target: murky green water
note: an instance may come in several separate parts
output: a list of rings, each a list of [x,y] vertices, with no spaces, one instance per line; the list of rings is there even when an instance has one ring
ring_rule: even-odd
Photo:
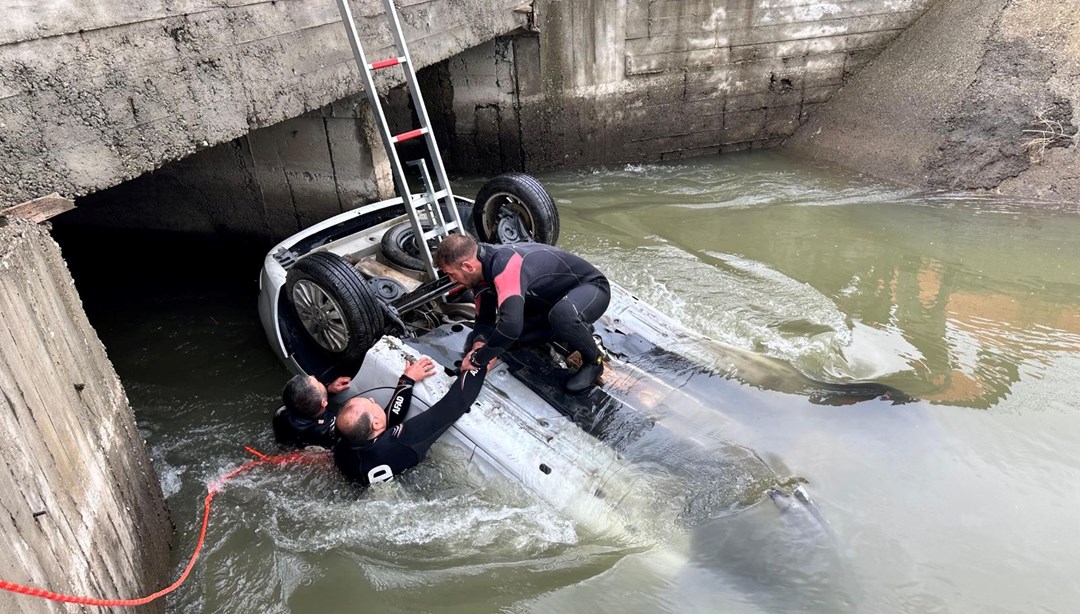
[[[540,177],[561,206],[563,246],[588,256],[620,284],[701,332],[726,343],[784,359],[815,379],[878,379],[924,400],[903,406],[874,402],[838,407],[814,405],[801,396],[763,391],[715,401],[725,439],[776,460],[804,479],[835,534],[827,567],[800,555],[801,543],[752,534],[744,517],[661,544],[630,544],[589,535],[509,483],[482,483],[443,453],[396,483],[359,494],[324,468],[269,470],[246,475],[217,499],[206,550],[192,577],[169,604],[177,612],[495,611],[580,612],[731,611],[992,612],[1073,611],[1080,596],[1080,493],[1080,400],[1080,211],[1070,208],[916,192],[765,153],[662,165],[553,173]],[[214,258],[192,264],[172,259],[168,268],[195,271],[178,279],[133,280],[123,262],[110,264],[104,277],[81,256],[76,271],[88,308],[123,380],[155,459],[177,528],[174,559],[178,572],[190,554],[206,483],[245,460],[242,444],[273,450],[268,421],[286,374],[267,349],[255,312],[257,256],[241,264],[242,276],[223,275]]]

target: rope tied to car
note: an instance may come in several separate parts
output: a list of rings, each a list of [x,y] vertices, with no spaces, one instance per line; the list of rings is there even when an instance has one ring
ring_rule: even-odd
[[[15,593],[59,602],[90,606],[107,607],[125,607],[145,605],[173,592],[183,584],[197,561],[205,540],[210,514],[212,501],[215,495],[223,490],[227,482],[237,476],[264,465],[281,466],[296,464],[326,463],[329,459],[329,455],[298,451],[279,455],[268,455],[245,445],[244,450],[256,457],[208,483],[208,491],[203,502],[202,524],[194,550],[184,570],[172,584],[158,591],[144,597],[125,599],[109,599],[59,593],[37,587],[25,585],[0,579],[0,589]]]

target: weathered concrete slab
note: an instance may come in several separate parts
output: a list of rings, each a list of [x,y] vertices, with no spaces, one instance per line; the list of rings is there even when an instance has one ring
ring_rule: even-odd
[[[1080,101],[1080,0],[959,0],[937,3],[926,15],[833,98],[787,143],[792,149],[883,177],[935,187],[991,189],[1005,193],[1080,202],[1080,152],[1075,115]]]
[[[541,169],[569,165],[651,161],[773,145],[794,132],[815,105],[827,99],[925,11],[931,0],[584,0],[572,2],[535,1],[537,32],[533,37],[517,36],[510,42],[488,44],[450,63],[446,70],[454,90],[450,143],[451,159],[459,169],[485,172],[503,168],[508,158],[482,145],[484,132],[498,129],[498,142],[519,138],[525,155],[518,168]],[[483,79],[500,56],[513,65],[511,76],[494,81]]]
[[[149,594],[168,584],[171,526],[156,477],[119,380],[85,314],[60,252],[44,227],[22,220],[0,217],[0,350],[0,481],[3,547],[0,551],[0,568],[4,580],[43,587],[59,592],[100,597],[135,597]],[[70,612],[68,606],[4,592],[0,594],[0,612]],[[164,611],[163,602],[148,611]]]
[[[0,206],[12,205],[56,190],[70,198],[103,189],[214,145],[236,139],[250,131],[302,115],[363,90],[333,0],[151,0],[135,3],[105,0],[82,3],[46,0],[3,7],[4,20],[0,22]],[[425,0],[402,6],[403,25],[418,67],[431,64],[518,27],[527,17],[516,11],[522,0]],[[364,0],[353,3],[358,26],[372,56],[388,55],[390,39],[379,0]],[[385,85],[400,81],[400,77],[383,70],[379,80]]]

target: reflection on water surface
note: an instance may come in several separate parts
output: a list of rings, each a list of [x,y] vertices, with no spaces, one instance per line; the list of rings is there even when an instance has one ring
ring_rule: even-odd
[[[827,174],[820,169],[800,168],[774,154],[726,157],[714,162],[626,168],[612,171],[566,172],[544,179],[570,221],[563,244],[604,262],[615,277],[652,302],[663,305],[716,339],[792,361],[809,376],[882,379],[918,397],[954,405],[988,408],[1005,396],[1024,371],[1034,376],[1058,356],[1080,350],[1080,271],[1077,266],[1080,213],[1069,206],[1009,202],[989,198],[924,193],[871,183],[859,177]]]

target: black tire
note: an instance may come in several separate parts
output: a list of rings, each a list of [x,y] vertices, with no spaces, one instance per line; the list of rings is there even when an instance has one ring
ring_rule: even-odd
[[[410,222],[403,222],[392,227],[384,233],[381,242],[381,248],[382,254],[391,264],[412,270],[424,271],[424,263],[420,256],[419,246]],[[424,227],[425,232],[431,227]]]
[[[473,208],[472,219],[477,238],[482,242],[495,243],[510,243],[524,241],[533,241],[555,245],[559,234],[559,221],[557,208],[551,196],[535,178],[522,173],[507,173],[489,180],[479,191]]]
[[[384,334],[386,327],[384,312],[363,278],[341,257],[329,252],[315,252],[304,257],[289,269],[285,289],[288,300],[306,333],[321,349],[340,361],[352,362],[361,360],[373,344]]]
[[[404,222],[393,227],[384,233],[381,242],[381,251],[386,260],[396,266],[410,270],[423,271],[424,267],[410,222]],[[466,202],[458,202],[457,207],[466,234],[476,237],[472,219],[473,206]],[[449,221],[450,217],[444,204],[442,212],[445,220]],[[429,247],[433,253],[438,246],[429,241]],[[430,230],[429,226],[424,226],[425,231]]]

